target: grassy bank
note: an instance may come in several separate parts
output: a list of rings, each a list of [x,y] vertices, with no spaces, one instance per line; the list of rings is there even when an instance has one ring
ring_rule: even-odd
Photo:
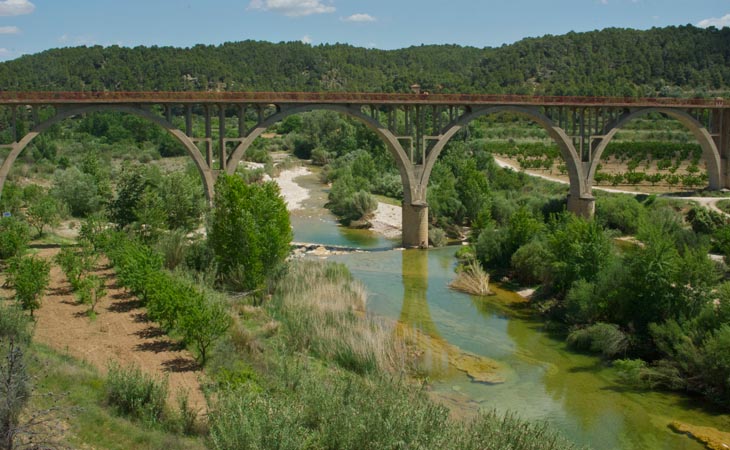
[[[230,335],[218,348],[212,359],[211,373],[217,383],[210,415],[210,445],[217,449],[387,449],[391,448],[458,449],[566,449],[575,447],[541,425],[486,413],[469,422],[451,421],[447,409],[430,401],[419,383],[409,383],[404,373],[409,364],[408,348],[385,324],[364,314],[364,297],[361,285],[354,280],[344,266],[304,261],[290,264],[287,272],[278,283],[272,301],[264,307],[241,306]]]

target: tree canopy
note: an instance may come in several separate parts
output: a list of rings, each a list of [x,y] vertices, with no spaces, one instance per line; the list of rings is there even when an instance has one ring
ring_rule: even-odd
[[[730,87],[730,28],[699,28],[688,25],[640,30],[612,28],[596,31],[530,38],[496,48],[478,48],[453,45],[424,45],[395,50],[366,49],[343,44],[310,45],[299,42],[274,43],[257,41],[230,42],[219,45],[197,45],[191,48],[98,46],[53,49],[0,64],[0,90],[106,90],[129,91],[169,90],[408,92],[414,82],[429,92],[462,92],[576,95],[660,96],[712,94]]]

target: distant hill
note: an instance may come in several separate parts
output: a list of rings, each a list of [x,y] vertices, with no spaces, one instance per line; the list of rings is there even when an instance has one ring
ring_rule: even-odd
[[[646,30],[614,29],[526,39],[502,47],[481,49],[451,45],[428,45],[388,51],[360,48],[342,44],[312,46],[298,42],[275,43],[247,41],[212,46],[200,45],[191,48],[99,46],[53,49],[0,64],[0,90],[118,90],[129,91],[174,90],[341,91],[408,92],[411,84],[417,83],[429,92],[453,92],[510,93],[563,95],[675,96],[698,95],[706,96],[727,95],[730,91],[730,29],[701,28],[682,26]]]

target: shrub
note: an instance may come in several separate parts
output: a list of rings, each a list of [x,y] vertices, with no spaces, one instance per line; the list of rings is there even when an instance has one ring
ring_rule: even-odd
[[[502,268],[506,267],[511,255],[507,254],[507,248],[508,235],[505,228],[497,228],[492,224],[484,228],[478,238],[475,247],[477,257],[482,264],[486,267]]]
[[[121,414],[141,421],[147,424],[157,424],[161,422],[165,413],[165,407],[168,394],[168,387],[167,380],[159,380],[149,375],[143,373],[139,367],[135,366],[124,368],[115,363],[111,363],[108,369],[108,375],[106,385],[106,401]]]
[[[429,229],[429,243],[434,247],[441,247],[445,246],[448,242],[446,235],[443,229],[433,227]]]
[[[13,217],[4,217],[0,219],[0,260],[3,260],[18,256],[25,250],[30,238],[30,232],[27,225],[23,222]]]
[[[599,197],[596,202],[596,218],[602,226],[617,229],[626,234],[635,234],[638,229],[640,221],[644,213],[642,205],[637,201],[635,197],[628,195],[612,195]]]
[[[578,350],[589,351],[602,354],[605,358],[612,358],[627,351],[629,342],[627,336],[614,324],[598,323],[585,328],[579,329],[570,333],[567,340],[569,346]]]
[[[709,234],[713,234],[718,229],[727,225],[727,219],[721,214],[701,206],[695,206],[687,212],[686,218],[696,233]]]
[[[512,255],[510,264],[513,269],[514,277],[520,282],[526,284],[533,284],[538,283],[545,279],[545,263],[548,259],[549,255],[545,242],[541,239],[535,239],[522,246]]]
[[[56,197],[67,205],[70,212],[74,217],[84,217],[100,210],[105,200],[102,192],[94,176],[90,174],[82,172],[74,166],[65,170],[60,170],[55,173],[55,177],[54,186],[52,192]]]
[[[720,402],[727,404],[730,403],[730,379],[727,377],[730,372],[730,325],[724,324],[720,329],[710,335],[702,344],[702,368],[701,372],[708,385],[708,395],[720,395]]]
[[[15,306],[0,304],[0,341],[11,339],[24,345],[29,343],[31,336],[30,321],[26,314],[20,309]]]
[[[188,248],[187,243],[187,238],[185,232],[181,230],[177,230],[162,235],[158,240],[157,244],[157,248],[163,259],[163,264],[166,269],[173,270],[185,261],[186,257],[186,253]]]
[[[31,397],[30,377],[27,370],[23,347],[14,340],[0,340],[0,447],[12,450],[19,436],[23,431],[21,414]]]
[[[588,281],[593,281],[603,268],[610,263],[612,255],[612,243],[597,221],[589,221],[568,213],[561,216],[562,220],[554,225],[554,231],[548,236],[547,243],[550,254],[548,269],[548,286],[561,297],[565,294],[575,281],[582,279]]]

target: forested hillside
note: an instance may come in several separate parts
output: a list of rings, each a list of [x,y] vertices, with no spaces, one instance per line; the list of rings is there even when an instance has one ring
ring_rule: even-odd
[[[418,83],[429,92],[463,92],[580,95],[648,96],[725,95],[730,91],[730,29],[701,28],[682,26],[647,30],[613,29],[527,39],[497,48],[480,49],[453,45],[430,45],[389,51],[353,47],[343,44],[313,46],[299,42],[277,43],[248,41],[211,46],[199,45],[192,48],[152,47],[81,47],[50,50],[0,64],[0,90],[229,90],[318,91],[322,90],[388,92],[407,92],[411,84]]]

